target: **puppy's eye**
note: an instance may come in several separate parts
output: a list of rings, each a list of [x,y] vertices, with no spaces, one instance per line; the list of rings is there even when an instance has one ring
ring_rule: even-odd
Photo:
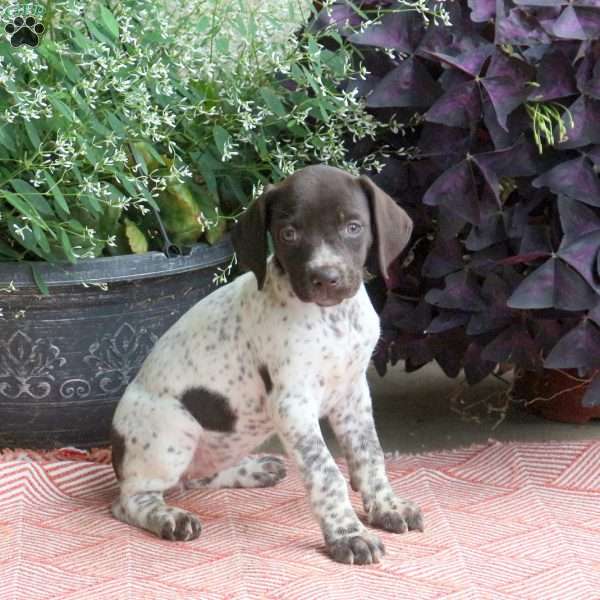
[[[355,236],[361,233],[363,228],[362,224],[356,221],[350,221],[346,226],[346,233],[352,236]]]
[[[279,232],[279,236],[280,240],[286,243],[294,243],[298,238],[298,233],[293,226],[287,226],[282,228]]]

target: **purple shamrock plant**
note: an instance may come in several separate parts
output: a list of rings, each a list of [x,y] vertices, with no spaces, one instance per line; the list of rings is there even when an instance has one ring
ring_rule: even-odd
[[[427,21],[404,2],[331,2],[318,13],[317,26],[334,28],[339,42],[352,44],[366,68],[365,79],[346,82],[348,90],[363,97],[369,110],[390,126],[383,140],[348,144],[351,157],[380,152],[382,158],[380,171],[371,173],[376,182],[401,203],[415,221],[415,233],[409,251],[395,263],[385,284],[370,288],[381,312],[383,334],[374,362],[382,375],[388,365],[403,359],[410,372],[435,359],[447,375],[454,377],[463,369],[468,383],[476,383],[505,363],[527,371],[576,369],[588,386],[583,405],[600,405],[600,353],[600,57],[600,0],[456,0],[444,3],[452,24]],[[368,21],[376,8],[379,16],[374,22]]]

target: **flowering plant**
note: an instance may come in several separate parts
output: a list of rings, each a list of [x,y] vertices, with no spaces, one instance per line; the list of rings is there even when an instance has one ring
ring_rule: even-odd
[[[373,153],[351,161],[339,140],[375,138],[381,125],[367,111],[357,93],[340,89],[339,82],[359,75],[343,43],[335,52],[320,45],[321,31],[292,32],[295,25],[308,19],[295,2],[192,0],[180,5],[144,0],[122,2],[58,0],[48,3],[44,20],[45,31],[38,46],[13,48],[7,38],[0,43],[0,260],[38,259],[52,261],[142,251],[162,245],[157,224],[157,212],[174,244],[189,244],[201,239],[213,243],[267,180],[277,180],[308,163],[327,162],[355,172],[373,165]]]

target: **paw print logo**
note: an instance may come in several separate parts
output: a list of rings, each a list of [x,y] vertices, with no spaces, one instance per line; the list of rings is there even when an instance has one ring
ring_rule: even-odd
[[[13,47],[17,47],[26,44],[32,47],[36,47],[39,42],[39,38],[44,32],[44,26],[36,20],[33,16],[29,16],[24,19],[18,16],[5,26],[5,32],[10,35],[10,42]]]

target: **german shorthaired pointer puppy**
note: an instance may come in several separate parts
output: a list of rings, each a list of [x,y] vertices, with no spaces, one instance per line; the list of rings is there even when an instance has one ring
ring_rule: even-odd
[[[277,457],[248,457],[249,453],[274,432],[278,433],[303,478],[313,511],[323,532],[328,553],[338,562],[362,564],[378,562],[385,551],[381,541],[362,524],[352,507],[345,480],[327,448],[320,429],[319,418],[327,416],[348,461],[352,488],[361,493],[369,525],[397,533],[424,528],[421,512],[415,504],[396,496],[385,474],[384,458],[374,425],[370,396],[365,373],[379,334],[379,322],[362,282],[363,268],[372,245],[382,275],[407,244],[412,230],[412,221],[396,203],[366,177],[356,177],[331,167],[310,165],[267,190],[240,218],[232,238],[240,263],[250,271],[212,293],[189,310],[159,340],[117,406],[113,424],[113,464],[120,483],[120,495],[111,508],[117,518],[171,540],[193,540],[200,534],[201,524],[195,515],[164,503],[163,492],[182,485],[188,488],[253,487],[273,485],[286,475],[283,462]],[[268,258],[268,232],[273,239],[274,257]]]

